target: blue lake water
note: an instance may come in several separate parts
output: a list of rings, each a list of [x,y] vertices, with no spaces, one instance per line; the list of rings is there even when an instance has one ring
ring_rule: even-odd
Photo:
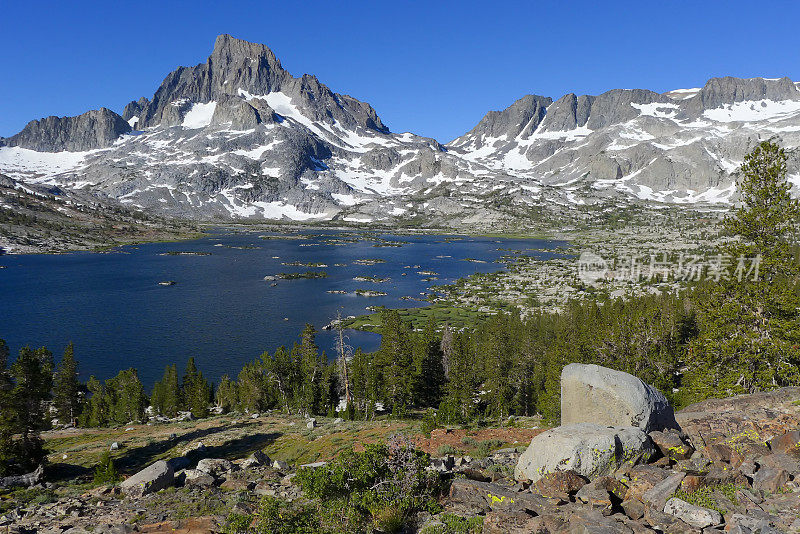
[[[320,330],[341,312],[343,316],[367,313],[365,306],[408,307],[426,305],[425,301],[401,300],[402,296],[422,297],[432,285],[447,283],[476,272],[495,272],[504,266],[494,262],[512,250],[555,248],[563,243],[550,241],[438,236],[402,236],[311,231],[262,239],[268,233],[219,231],[199,240],[120,247],[111,253],[82,252],[57,255],[0,256],[0,316],[0,338],[5,339],[14,354],[24,345],[48,347],[58,359],[67,343],[74,342],[82,380],[92,374],[104,380],[122,369],[135,366],[147,388],[160,377],[166,364],[177,363],[180,372],[191,355],[207,377],[215,381],[225,374],[235,376],[245,363],[281,345],[291,346],[307,321],[320,331],[317,341],[320,349],[334,355],[333,332]],[[325,270],[329,278],[265,281],[264,276],[282,272],[303,272],[309,270]],[[378,347],[379,335],[349,331],[349,344],[370,351]],[[352,294],[357,289],[387,292],[385,297],[365,297]],[[360,282],[352,279],[361,275],[392,279],[385,283]],[[283,266],[283,262],[322,263],[327,267]],[[421,271],[434,271],[439,280],[427,282]],[[203,252],[211,255],[163,255],[168,252]],[[386,262],[362,266],[356,260],[380,259]],[[159,281],[176,280],[176,286],[159,286]],[[526,252],[544,258],[554,255],[548,252]],[[329,290],[347,291],[347,294],[330,294]],[[464,260],[469,258],[486,261],[482,264]]]

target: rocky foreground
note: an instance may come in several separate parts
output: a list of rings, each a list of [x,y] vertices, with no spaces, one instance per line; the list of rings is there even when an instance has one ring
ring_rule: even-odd
[[[438,471],[450,484],[441,500],[443,514],[420,514],[405,531],[443,533],[445,513],[478,518],[486,533],[571,532],[762,532],[800,532],[800,387],[697,403],[675,414],[662,394],[631,375],[596,366],[571,364],[562,373],[562,426],[535,435],[529,446],[497,450],[482,460],[453,455],[432,459],[430,469]],[[0,516],[0,527],[9,533],[212,532],[224,531],[228,514],[250,515],[264,495],[291,501],[305,498],[293,479],[298,469],[317,467],[325,463],[291,466],[260,452],[234,460],[208,457],[211,451],[197,444],[179,456],[154,463],[117,485],[102,486],[48,503],[27,502]],[[306,422],[312,431],[316,421]]]

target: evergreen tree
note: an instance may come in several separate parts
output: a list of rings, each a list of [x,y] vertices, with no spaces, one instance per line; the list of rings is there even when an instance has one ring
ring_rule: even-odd
[[[57,411],[59,421],[63,423],[70,423],[75,424],[80,414],[80,384],[77,378],[77,371],[78,363],[74,357],[74,348],[71,342],[65,350],[61,361],[56,372],[54,379],[54,393],[53,404]]]
[[[441,349],[441,342],[436,335],[436,324],[432,317],[426,321],[426,326],[420,335],[415,336],[413,359],[413,404],[420,407],[437,407],[441,400],[445,379],[443,363],[443,355]]]
[[[336,344],[337,356],[336,364],[338,375],[338,382],[340,391],[337,392],[343,400],[347,410],[353,402],[352,388],[349,363],[352,358],[352,348],[345,342],[344,329],[340,311],[337,315],[336,325],[337,345]]]
[[[13,449],[16,455],[14,468],[25,471],[34,468],[45,456],[43,442],[39,436],[39,432],[48,427],[48,422],[45,401],[49,398],[53,381],[53,363],[52,354],[44,348],[34,350],[27,347],[20,350],[18,357],[11,366],[11,378],[13,383],[10,405],[2,407],[11,411],[12,435],[17,434],[19,438],[13,438]]]
[[[144,418],[147,400],[142,383],[138,377],[137,369],[131,368],[119,372],[115,377],[106,381],[104,390],[108,400],[108,415],[109,423],[121,425],[131,422],[141,422]]]
[[[13,436],[15,432],[13,406],[13,398],[11,393],[13,385],[7,364],[10,353],[9,349],[5,341],[0,338],[0,456],[0,475],[4,475],[8,473],[10,463],[15,454],[13,447]]]
[[[105,451],[102,455],[99,464],[95,467],[94,476],[94,484],[113,484],[119,481],[120,477],[117,471],[113,460],[109,452]]]
[[[275,392],[278,404],[286,413],[290,412],[292,407],[295,403],[295,394],[299,388],[297,383],[299,374],[291,354],[284,346],[280,346],[272,356],[268,352],[262,353],[261,362],[265,381],[271,385]]]
[[[699,336],[691,345],[689,380],[694,399],[758,391],[800,383],[800,297],[797,290],[798,266],[792,254],[800,221],[800,204],[790,196],[790,185],[786,179],[786,154],[782,148],[769,140],[761,143],[746,157],[741,169],[740,189],[741,204],[726,222],[728,229],[739,238],[720,254],[719,259],[730,261],[731,275],[708,282],[697,290],[697,317]],[[745,271],[740,279],[732,274],[741,267],[740,258],[744,260]],[[760,258],[758,272],[752,271],[754,258]]]
[[[316,331],[311,323],[306,325],[300,336],[301,342],[293,347],[294,359],[299,363],[300,381],[299,401],[301,410],[306,414],[315,414],[322,413],[323,367],[327,362],[320,356],[316,341]]]
[[[449,379],[450,367],[450,362],[453,350],[453,332],[449,324],[444,324],[441,340],[440,347],[442,355],[442,365],[445,379]]]
[[[195,367],[194,358],[189,358],[183,379],[182,394],[185,404],[195,418],[203,418],[209,416],[209,404],[212,394],[210,385],[199,370]]]
[[[411,406],[413,382],[409,379],[412,375],[412,349],[409,328],[401,319],[396,310],[383,310],[381,314],[381,341],[376,364],[382,367],[384,380],[385,400],[390,404],[394,417],[403,417]]]
[[[521,331],[520,325],[511,322],[509,315],[501,314],[489,320],[484,326],[484,331],[476,337],[479,345],[477,352],[481,354],[484,381],[483,386],[484,400],[488,405],[486,414],[502,419],[509,415],[513,403],[512,372],[514,358],[518,356],[514,349],[512,337],[519,335],[513,333]]]
[[[475,407],[473,400],[476,392],[477,380],[474,372],[476,367],[477,359],[472,348],[472,341],[468,332],[461,332],[453,336],[453,344],[450,361],[450,378],[446,387],[446,394],[440,404],[439,413],[439,418],[443,423],[452,424],[468,420],[472,417]]]
[[[86,386],[88,393],[88,399],[79,419],[79,426],[84,427],[95,427],[107,425],[109,421],[109,408],[108,404],[109,400],[105,392],[105,388],[101,382],[94,376],[90,376]]]
[[[351,361],[350,368],[352,380],[352,389],[355,406],[358,411],[365,419],[369,419],[373,417],[375,412],[375,403],[379,400],[381,387],[378,379],[379,375],[377,366],[373,364],[373,355],[364,352],[359,348],[355,352]]]
[[[8,346],[4,339],[0,339],[0,391],[6,391],[11,389],[11,379],[7,368],[10,351]]]
[[[223,413],[227,413],[235,409],[238,405],[238,390],[236,382],[232,381],[227,375],[223,375],[217,388],[215,396],[217,406],[221,408]]]
[[[240,372],[237,379],[237,386],[239,405],[242,411],[253,413],[260,412],[268,408],[270,404],[263,366],[258,360],[245,365]]]
[[[175,364],[166,366],[162,379],[154,384],[151,399],[151,404],[156,412],[167,417],[175,417],[180,410],[183,409],[181,390],[179,386],[177,370]]]

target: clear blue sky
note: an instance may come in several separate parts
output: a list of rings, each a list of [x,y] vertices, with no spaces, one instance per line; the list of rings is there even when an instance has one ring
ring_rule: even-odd
[[[490,109],[502,109],[529,92],[557,98],[568,92],[596,94],[612,88],[646,88],[658,91],[700,86],[711,76],[787,76],[800,81],[800,55],[797,42],[800,2],[740,1],[624,1],[480,2],[327,1],[185,2],[45,2],[8,0],[2,4],[0,23],[0,136],[13,135],[32,119],[50,115],[73,115],[104,106],[120,112],[128,101],[152,95],[166,74],[178,66],[199,64],[209,56],[216,34],[225,33],[269,45],[292,75],[312,73],[334,90],[371,103],[393,132],[411,131],[446,141],[470,129]]]

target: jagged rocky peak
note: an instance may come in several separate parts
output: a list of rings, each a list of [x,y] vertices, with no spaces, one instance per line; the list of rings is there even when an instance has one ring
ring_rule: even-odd
[[[669,98],[653,91],[640,89],[614,89],[601,94],[591,100],[589,115],[586,125],[590,130],[595,130],[632,119],[639,115],[640,111],[635,105],[669,102]]]
[[[564,96],[548,107],[540,131],[547,132],[567,131],[585,127],[591,130],[596,130],[635,118],[641,113],[635,106],[662,102],[666,103],[671,101],[668,97],[652,91],[639,89],[613,89],[597,96],[568,94]]]
[[[206,62],[193,67],[180,67],[166,77],[150,102],[130,103],[125,115],[139,116],[138,127],[179,126],[195,104],[209,104],[213,106],[224,100],[231,106],[231,97],[247,101],[253,109],[249,111],[245,105],[238,106],[238,119],[252,125],[254,117],[259,117],[264,106],[277,109],[277,113],[289,114],[295,110],[312,121],[338,125],[346,129],[363,128],[385,133],[389,131],[370,105],[348,96],[336,94],[313,76],[307,75],[296,78],[284,70],[276,56],[267,46],[234,38],[229,35],[220,35],[216,40],[214,48]],[[212,124],[224,118],[225,114],[216,114],[211,108]],[[263,100],[261,104],[252,103],[258,99]],[[265,117],[272,117],[271,111]]]
[[[588,120],[592,102],[595,97],[587,95],[576,96],[573,92],[562,97],[554,103],[548,108],[547,113],[542,125],[542,129],[546,131],[566,131],[585,126]]]
[[[471,140],[477,146],[481,146],[485,140],[503,138],[510,140],[520,135],[526,136],[535,130],[545,116],[547,107],[552,103],[552,98],[529,94],[519,99],[507,108],[501,111],[489,111],[474,128],[464,135],[455,140],[450,144],[457,146],[468,144]]]
[[[143,110],[150,104],[150,100],[142,96],[138,101],[130,101],[125,107],[122,116],[132,127],[136,127]]]
[[[98,110],[92,110],[75,117],[60,117],[52,116],[29,122],[22,131],[4,141],[6,145],[48,152],[71,151],[84,151],[108,147],[121,135],[131,131],[131,126],[119,115],[105,107]]]
[[[517,138],[521,140],[530,139],[535,132],[561,132],[584,128],[595,130],[636,118],[641,112],[634,106],[662,102],[667,103],[672,101],[669,97],[652,91],[639,89],[614,89],[597,96],[568,94],[553,102],[551,98],[535,95],[528,95],[518,100],[503,111],[490,111],[471,131],[451,142],[451,147],[482,147],[485,140],[500,140],[510,142]]]
[[[272,51],[264,45],[246,42],[227,35],[221,35],[216,39],[213,51],[206,62],[192,67],[180,67],[168,74],[150,101],[140,108],[139,127],[147,127],[161,125],[170,126],[181,124],[184,115],[191,109],[191,104],[198,103],[203,104],[214,102],[222,96],[240,96],[244,94],[264,95],[279,90],[284,80],[290,76],[282,67]]]
[[[731,77],[721,77],[708,80],[706,84],[686,99],[686,105],[689,112],[701,113],[705,110],[719,108],[723,106],[751,100],[755,102],[767,100],[773,101],[800,100],[800,91],[795,83],[787,77],[774,79],[756,78],[747,79]]]

